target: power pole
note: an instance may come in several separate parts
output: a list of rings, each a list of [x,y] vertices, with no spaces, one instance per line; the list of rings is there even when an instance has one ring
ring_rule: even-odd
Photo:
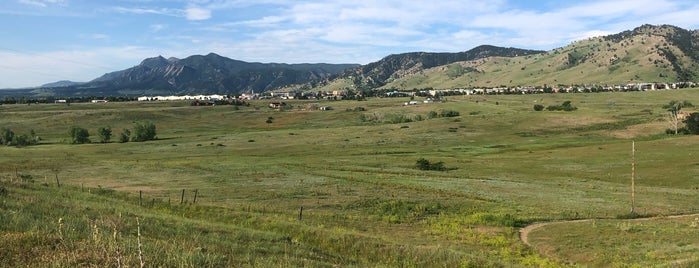
[[[631,209],[630,213],[633,214],[635,213],[635,141],[632,141],[632,151],[631,172]]]

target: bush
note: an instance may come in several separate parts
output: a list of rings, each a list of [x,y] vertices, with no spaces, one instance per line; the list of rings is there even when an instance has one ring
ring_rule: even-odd
[[[448,110],[442,110],[440,113],[440,117],[455,117],[460,115],[458,111]]]
[[[435,111],[430,111],[427,116],[428,118],[429,119],[430,119],[438,117],[438,113]]]
[[[87,129],[75,126],[71,126],[69,130],[69,134],[71,138],[71,141],[70,139],[71,144],[79,144],[88,143],[90,142],[89,135],[90,135]]]
[[[119,142],[121,143],[125,143],[129,141],[131,133],[129,129],[123,129],[123,130],[119,137]]]
[[[14,140],[14,135],[15,135],[13,131],[7,128],[3,128],[1,133],[0,134],[0,142],[5,145],[11,145],[13,140]]]
[[[111,128],[107,127],[108,128],[102,127],[98,129],[98,131],[99,141],[102,143],[106,143],[110,141],[112,133],[112,132]]]
[[[535,111],[540,111],[544,110],[545,106],[544,106],[540,104],[535,104],[537,105],[533,105],[535,106],[533,107]]]
[[[572,106],[571,101],[565,101],[564,103],[560,105],[556,105],[548,106],[546,109],[550,111],[572,111],[577,110],[577,107]]]
[[[134,125],[134,127],[131,138],[131,141],[138,142],[146,141],[151,140],[156,140],[156,127],[153,123],[149,122],[139,122]]]
[[[444,171],[448,169],[444,166],[444,162],[440,161],[441,162],[431,163],[430,161],[423,158],[419,158],[416,163],[416,167],[421,170],[425,170]]]
[[[699,134],[699,113],[696,112],[691,114],[685,118],[684,122],[686,126],[686,130],[688,133],[695,134]]]
[[[16,135],[14,138],[12,143],[17,146],[26,146],[36,144],[36,143],[35,139],[34,139],[27,134],[22,134],[20,135]]]

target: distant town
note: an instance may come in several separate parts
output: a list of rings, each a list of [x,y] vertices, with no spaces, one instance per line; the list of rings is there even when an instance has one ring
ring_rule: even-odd
[[[55,103],[87,102],[98,103],[114,101],[191,101],[193,105],[210,105],[218,102],[243,101],[263,99],[276,99],[287,100],[291,99],[360,100],[367,97],[424,97],[437,100],[444,96],[465,95],[527,94],[566,93],[624,92],[635,91],[657,91],[696,87],[698,83],[690,82],[676,82],[672,83],[633,83],[618,85],[599,85],[595,84],[577,85],[564,85],[522,86],[511,87],[503,86],[487,88],[481,87],[472,88],[438,89],[429,88],[408,90],[390,89],[358,90],[309,91],[295,91],[281,92],[277,91],[261,93],[244,93],[237,95],[222,95],[218,94],[206,95],[143,96],[139,97],[116,97],[112,96],[106,97],[93,96],[87,97],[59,98],[50,97],[35,99],[9,97],[1,100],[0,104]]]

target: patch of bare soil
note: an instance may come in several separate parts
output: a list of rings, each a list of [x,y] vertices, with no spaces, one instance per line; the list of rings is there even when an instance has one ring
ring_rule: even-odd
[[[668,123],[664,122],[655,122],[651,123],[635,125],[630,126],[623,130],[610,131],[609,135],[613,137],[618,138],[628,139],[638,137],[651,135],[664,133],[665,129],[669,128]]]

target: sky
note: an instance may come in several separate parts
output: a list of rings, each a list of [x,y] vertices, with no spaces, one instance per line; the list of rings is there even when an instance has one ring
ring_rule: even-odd
[[[408,52],[462,52],[483,44],[530,49],[549,50],[564,46],[574,41],[633,29],[644,24],[669,24],[690,30],[699,29],[699,2],[695,0],[563,0],[447,0],[435,1],[401,0],[91,0],[1,0],[0,5],[0,88],[32,87],[61,80],[87,82],[104,74],[138,65],[143,59],[156,56],[184,58],[188,56],[212,53],[238,60],[269,63],[371,63],[389,55]]]

